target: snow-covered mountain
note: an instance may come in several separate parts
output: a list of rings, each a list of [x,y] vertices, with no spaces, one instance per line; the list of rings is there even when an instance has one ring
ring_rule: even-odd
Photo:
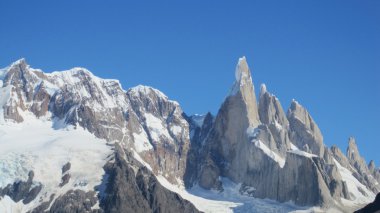
[[[70,70],[48,73],[30,67],[23,58],[0,70],[0,212],[227,212],[250,212],[331,211],[349,212],[373,201],[379,191],[380,171],[371,160],[368,166],[360,155],[354,138],[350,138],[346,155],[336,146],[329,148],[325,146],[321,132],[306,108],[293,100],[286,114],[278,99],[262,84],[258,101],[255,94],[251,73],[245,58],[238,60],[235,75],[235,82],[216,116],[209,114],[187,116],[177,102],[170,99],[157,89],[141,85],[127,90],[123,89],[118,81],[98,78],[85,68],[74,68]]]

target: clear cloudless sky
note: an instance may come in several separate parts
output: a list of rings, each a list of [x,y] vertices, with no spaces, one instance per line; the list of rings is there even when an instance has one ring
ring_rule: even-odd
[[[349,136],[355,136],[360,150],[367,160],[374,159],[376,164],[380,163],[380,0],[350,1],[323,0],[319,1],[306,0],[278,1],[102,1],[97,0],[35,1],[0,0],[0,67],[4,67],[23,56],[31,66],[48,72],[67,69],[77,66],[86,67],[101,78],[118,78],[125,89],[141,84],[152,86],[161,90],[170,98],[178,101],[187,114],[211,112],[215,114],[234,81],[234,71],[238,58],[245,55],[250,66],[257,94],[261,83],[266,83],[268,90],[277,96],[286,111],[293,97],[307,108],[321,129],[327,145],[337,144],[345,153]]]

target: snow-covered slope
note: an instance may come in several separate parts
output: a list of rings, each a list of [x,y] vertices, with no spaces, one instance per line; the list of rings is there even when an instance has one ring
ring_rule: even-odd
[[[188,190],[182,187],[171,184],[163,177],[159,175],[158,179],[163,186],[177,193],[194,204],[198,209],[206,213],[230,213],[234,212],[241,213],[250,213],[273,212],[279,213],[292,212],[306,213],[317,212],[323,212],[319,207],[300,207],[290,202],[284,203],[280,203],[273,200],[255,198],[241,192],[241,184],[237,184],[226,178],[221,178],[224,188],[223,192],[212,190],[206,190],[197,185]],[[336,209],[330,209],[326,212],[341,212]]]
[[[16,202],[12,200],[6,195],[0,202],[0,210],[5,210],[5,212],[25,212],[31,210],[45,202],[50,200],[50,196],[54,195],[54,199],[64,194],[69,190],[78,189],[85,191],[93,191],[96,186],[100,185],[104,174],[103,167],[112,151],[105,141],[94,136],[80,127],[76,128],[70,126],[58,128],[53,121],[46,119],[38,119],[31,115],[24,115],[26,119],[21,123],[16,123],[8,122],[0,126],[0,188],[4,188],[9,184],[21,181],[27,181],[29,172],[34,171],[33,185],[42,185],[42,189],[35,199],[31,202],[26,204],[22,201]],[[71,163],[71,167],[66,173],[70,174],[70,178],[67,184],[60,186],[62,182],[62,168],[66,163]]]
[[[372,191],[368,190],[366,186],[365,186],[361,183],[353,176],[352,172],[340,165],[340,163],[334,159],[335,164],[337,165],[338,169],[339,172],[342,177],[342,180],[346,182],[348,187],[348,190],[350,194],[351,198],[351,200],[349,200],[342,198],[342,202],[346,205],[354,206],[358,205],[372,202],[375,196],[375,195]]]

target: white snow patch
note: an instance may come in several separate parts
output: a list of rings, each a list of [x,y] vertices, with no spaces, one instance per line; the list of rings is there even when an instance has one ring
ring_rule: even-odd
[[[261,140],[257,139],[253,139],[251,142],[257,147],[260,149],[268,156],[276,162],[278,163],[281,168],[283,168],[285,164],[285,159],[280,156],[276,153],[274,152],[265,145]]]
[[[239,60],[235,70],[235,81],[227,97],[230,96],[236,95],[237,92],[240,91],[240,88],[247,84],[248,84],[252,85],[252,90],[254,90],[254,85],[253,87],[252,81],[250,74],[250,72],[245,56],[244,56],[240,58],[239,59]]]
[[[134,142],[134,146],[137,152],[139,153],[145,151],[147,151],[153,149],[153,147],[150,143],[148,139],[148,137],[144,130],[140,130],[142,131],[138,134],[137,133],[133,133]]]
[[[259,129],[254,127],[248,127],[246,131],[246,134],[250,137],[254,138],[258,136],[257,135],[259,134]]]
[[[178,135],[182,133],[183,128],[182,127],[177,125],[174,125],[170,127],[171,132],[175,135]]]
[[[0,124],[3,124],[5,122],[4,117],[4,111],[3,107],[7,104],[11,96],[12,85],[8,85],[8,86],[0,88]]]
[[[260,96],[264,95],[267,91],[266,85],[263,83],[260,85]]]
[[[154,141],[159,142],[160,140],[160,136],[162,135],[166,137],[166,138],[170,138],[170,136],[167,130],[164,126],[161,120],[152,114],[150,113],[145,113],[144,116],[146,120],[146,124],[148,128],[150,131],[151,136]]]
[[[160,97],[164,99],[168,99],[168,97],[160,91],[156,89],[149,86],[139,85],[137,86],[136,86],[130,89],[133,93],[137,95],[139,93],[146,95],[149,95],[149,93],[153,92],[160,96]]]
[[[17,203],[13,201],[10,197],[6,195],[2,199],[1,197],[0,204],[0,210],[1,212],[10,213],[26,212],[23,204],[22,201],[17,202]]]
[[[297,146],[292,143],[290,143],[290,149],[293,150],[299,150]]]
[[[93,75],[90,71],[84,68],[76,67],[69,70],[63,71],[57,71],[50,73],[44,73],[53,83],[54,87],[62,88],[66,85],[72,86],[81,98],[90,98],[94,96],[102,100],[102,104],[95,101],[91,107],[92,107],[98,110],[102,110],[105,108],[116,108],[120,107],[124,108],[129,104],[125,101],[124,92],[118,80],[108,79],[102,79],[98,77]],[[83,85],[83,81],[88,81],[91,86],[96,89],[89,89]]]
[[[280,131],[284,128],[282,126],[276,119],[274,123],[274,124],[276,128]]]
[[[257,137],[259,133],[259,129],[257,128],[252,127],[248,127],[246,131],[246,135],[247,134],[249,138],[254,138],[250,140],[256,147],[260,149],[268,156],[276,162],[278,163],[281,168],[283,168],[286,160],[273,151],[269,148],[259,139],[257,139]]]
[[[157,178],[164,187],[179,194],[183,198],[194,204],[197,209],[206,213],[230,213],[234,212],[249,213],[274,212],[314,212],[319,210],[318,208],[300,207],[295,205],[290,202],[284,203],[280,203],[276,201],[267,199],[260,199],[245,195],[243,195],[239,192],[241,185],[233,182],[226,178],[221,178],[223,185],[223,192],[212,190],[206,190],[197,185],[188,190],[181,186],[174,185],[170,183],[162,176],[158,176]]]
[[[335,159],[333,159],[338,168],[338,170],[341,176],[342,176],[342,180],[346,182],[348,190],[350,194],[351,198],[353,198],[353,200],[349,200],[342,198],[341,199],[341,200],[344,205],[351,206],[355,206],[359,204],[365,204],[369,203],[373,201],[375,197],[375,194],[369,190],[353,176],[351,171],[344,167]],[[360,188],[369,196],[364,196],[359,190],[358,188]]]
[[[292,143],[290,143],[290,150],[288,152],[303,156],[308,157],[306,158],[318,157],[317,155],[306,152],[298,149],[299,148]]]
[[[244,56],[240,58],[239,58],[237,66],[235,72],[235,80],[239,82],[240,82],[242,78],[244,78],[248,77],[248,74],[249,70],[248,65],[246,61],[246,57]]]
[[[51,121],[43,121],[30,117],[25,117],[25,122],[18,124],[8,122],[0,126],[0,188],[21,180],[26,181],[29,171],[34,171],[34,178],[33,180],[35,184],[41,183],[43,187],[37,198],[27,205],[12,202],[7,198],[0,199],[0,212],[10,212],[5,210],[10,208],[15,212],[25,212],[38,205],[43,201],[49,200],[51,194],[55,194],[55,198],[73,188],[80,189],[85,191],[94,190],[94,187],[100,184],[104,173],[103,166],[106,162],[108,157],[112,152],[110,147],[106,145],[106,141],[97,138],[93,135],[81,128],[76,128],[54,129]],[[62,174],[61,173],[62,166],[68,162],[72,163],[69,172],[71,175],[70,182],[61,188],[59,186]]]

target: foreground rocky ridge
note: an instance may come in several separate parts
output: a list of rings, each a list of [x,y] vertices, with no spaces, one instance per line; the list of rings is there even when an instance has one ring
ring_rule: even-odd
[[[244,57],[239,59],[232,88],[216,116],[210,114],[189,116],[184,113],[177,102],[171,100],[159,91],[150,87],[138,86],[124,91],[118,81],[100,79],[84,68],[75,68],[68,71],[47,73],[32,68],[22,59],[0,71],[0,125],[10,122],[23,123],[30,113],[38,119],[52,121],[56,129],[71,126],[84,129],[116,146],[115,157],[104,166],[106,173],[103,192],[99,187],[88,191],[73,189],[59,197],[42,202],[33,211],[68,212],[74,211],[137,212],[197,212],[196,208],[190,203],[161,186],[154,176],[162,176],[175,185],[184,185],[189,188],[196,184],[206,189],[223,190],[223,184],[219,179],[226,177],[235,182],[242,184],[241,192],[255,197],[272,199],[282,202],[290,201],[302,206],[320,206],[326,209],[332,207],[346,211],[374,199],[374,194],[380,191],[380,171],[371,160],[368,166],[360,155],[354,139],[350,137],[346,155],[336,146],[329,148],[324,145],[322,133],[308,111],[296,101],[292,101],[290,108],[285,112],[279,100],[262,84],[257,102],[250,70]],[[0,190],[0,197],[8,196],[16,202],[21,200],[26,204],[35,199],[44,183],[33,183],[33,176],[25,182],[16,182]],[[70,174],[62,171],[62,181],[58,187],[64,187],[70,180]]]
[[[105,212],[170,212],[174,213],[178,212],[191,213],[195,213],[200,212],[190,202],[183,199],[177,194],[168,190],[161,185],[153,173],[146,167],[139,162],[135,160],[132,153],[126,152],[118,145],[116,145],[114,161],[110,162],[104,166],[109,177],[106,184],[105,194],[102,196],[101,205]]]

